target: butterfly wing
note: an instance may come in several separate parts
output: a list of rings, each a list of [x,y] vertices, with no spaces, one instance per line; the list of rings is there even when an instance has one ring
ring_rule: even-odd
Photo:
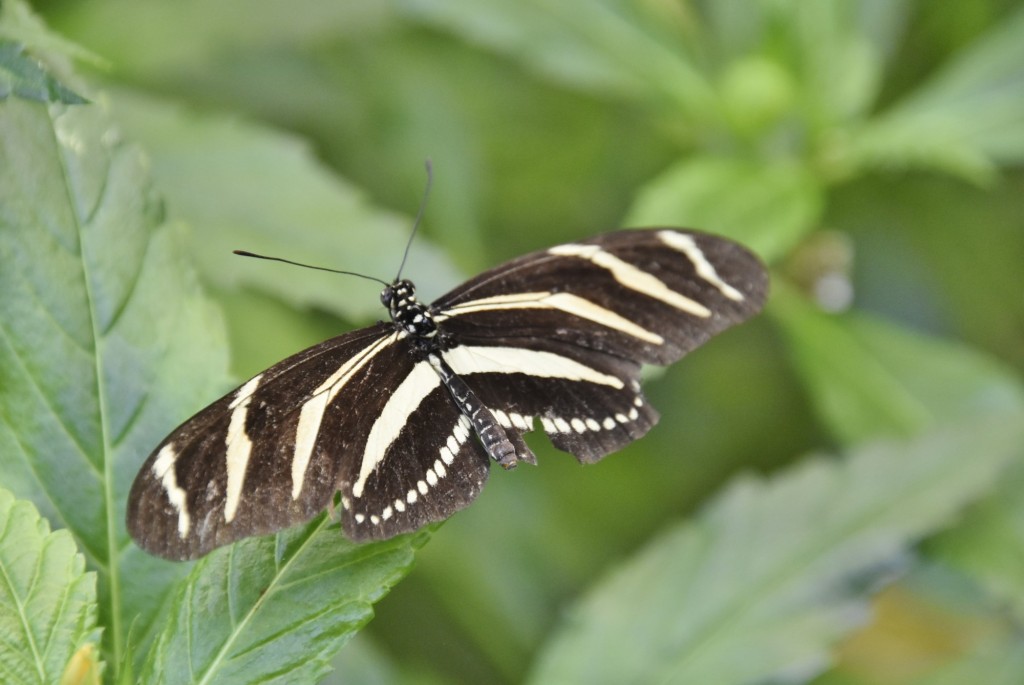
[[[407,352],[390,326],[380,324],[323,342],[274,365],[183,423],[154,450],[135,480],[128,499],[127,523],[130,534],[143,549],[170,559],[196,558],[216,547],[250,535],[272,532],[308,519],[324,509],[336,492],[339,475],[348,456],[360,454],[358,423],[383,404],[378,385],[408,370]]]
[[[509,433],[521,434],[539,421],[556,446],[590,463],[644,435],[657,420],[657,412],[644,400],[638,382],[641,363],[670,364],[717,333],[752,316],[762,308],[767,292],[767,273],[760,261],[745,248],[724,238],[678,229],[646,229],[619,231],[525,255],[477,276],[438,300],[433,308],[447,335],[458,344],[444,354],[447,361],[466,380]]]
[[[439,383],[436,372],[425,362],[419,362],[390,400],[372,427],[362,459],[347,462],[341,475],[342,525],[348,538],[357,541],[389,538],[447,518],[473,501],[480,492],[488,476],[489,459],[473,432],[468,419],[460,413],[444,386]],[[390,428],[391,435],[382,439],[377,434]]]

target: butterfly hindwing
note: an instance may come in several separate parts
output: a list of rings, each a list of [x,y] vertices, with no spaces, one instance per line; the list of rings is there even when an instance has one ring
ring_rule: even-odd
[[[342,499],[342,522],[346,535],[352,540],[384,539],[445,519],[474,500],[488,477],[489,459],[473,432],[469,420],[458,411],[444,386],[433,382],[434,371],[421,361],[423,377],[429,382],[429,391],[409,402],[402,400],[399,429],[384,450],[368,450],[362,460],[349,460],[343,467],[339,482]],[[369,463],[372,454],[379,454],[379,462]],[[359,474],[365,464],[365,476]]]
[[[643,397],[636,380],[638,365],[600,353],[589,352],[588,367],[595,373],[575,376],[570,374],[539,376],[528,366],[518,366],[519,371],[467,373],[464,379],[495,415],[499,423],[507,432],[518,435],[531,430],[543,430],[557,448],[571,453],[584,463],[591,463],[641,437],[657,422],[658,414]],[[454,359],[468,354],[495,357],[501,348],[475,346],[463,348]],[[561,347],[548,341],[517,340],[520,345],[532,344],[537,348],[547,351]],[[562,358],[572,360],[574,355],[562,350]],[[472,369],[472,362],[463,362],[460,368]]]

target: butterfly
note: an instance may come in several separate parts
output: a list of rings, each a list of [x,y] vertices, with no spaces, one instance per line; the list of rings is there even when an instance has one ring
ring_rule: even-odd
[[[645,435],[659,418],[640,390],[642,364],[669,365],[723,330],[761,311],[769,288],[766,268],[749,250],[728,239],[681,228],[650,228],[616,231],[524,255],[477,275],[429,305],[418,301],[413,283],[400,279],[386,285],[380,297],[391,319],[329,339],[271,366],[181,424],[149,455],[133,484],[127,506],[127,528],[138,545],[152,554],[179,560],[194,558],[244,537],[270,533],[308,520],[338,501],[344,535],[355,541],[386,539],[444,519],[471,503],[482,490],[492,460],[506,469],[537,460],[522,435],[540,427],[556,447],[589,464]]]

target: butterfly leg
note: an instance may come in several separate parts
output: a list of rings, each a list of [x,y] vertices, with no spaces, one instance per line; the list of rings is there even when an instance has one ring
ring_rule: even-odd
[[[459,410],[468,418],[488,455],[507,470],[515,467],[519,460],[515,447],[503,428],[492,413],[475,394],[462,377],[455,373],[447,363],[438,355],[431,353],[428,357],[429,362],[439,375]]]

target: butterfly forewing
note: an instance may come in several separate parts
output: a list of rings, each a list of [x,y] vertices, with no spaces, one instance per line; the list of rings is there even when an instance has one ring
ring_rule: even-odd
[[[397,335],[389,325],[382,324],[332,339],[289,358],[266,370],[185,422],[161,443],[143,466],[130,492],[127,517],[129,531],[141,547],[155,554],[176,559],[193,558],[242,537],[276,531],[311,518],[326,507],[336,491],[343,457],[360,449],[366,437],[361,424],[378,411],[385,399],[378,384],[402,375],[412,363],[404,346],[397,345]]]
[[[546,432],[555,446],[591,463],[646,434],[659,416],[643,397],[638,380],[642,363],[669,364],[722,330],[759,312],[767,293],[767,271],[748,250],[726,239],[676,228],[619,231],[525,255],[474,277],[427,308],[416,302],[409,282],[397,282],[383,293],[393,320],[324,342],[275,365],[184,423],[153,452],[133,485],[128,508],[129,531],[144,549],[172,559],[193,558],[244,536],[271,532],[313,517],[340,492],[342,527],[353,540],[383,539],[441,520],[469,504],[483,487],[491,458],[510,468],[518,461],[536,462],[521,435],[537,428]]]
[[[472,336],[495,337],[520,334],[563,339],[584,348],[605,351],[638,362],[669,364],[716,333],[751,316],[762,308],[767,289],[767,274],[758,259],[740,245],[715,236],[672,229],[620,231],[526,255],[481,274],[435,302],[449,334],[459,342]]]

